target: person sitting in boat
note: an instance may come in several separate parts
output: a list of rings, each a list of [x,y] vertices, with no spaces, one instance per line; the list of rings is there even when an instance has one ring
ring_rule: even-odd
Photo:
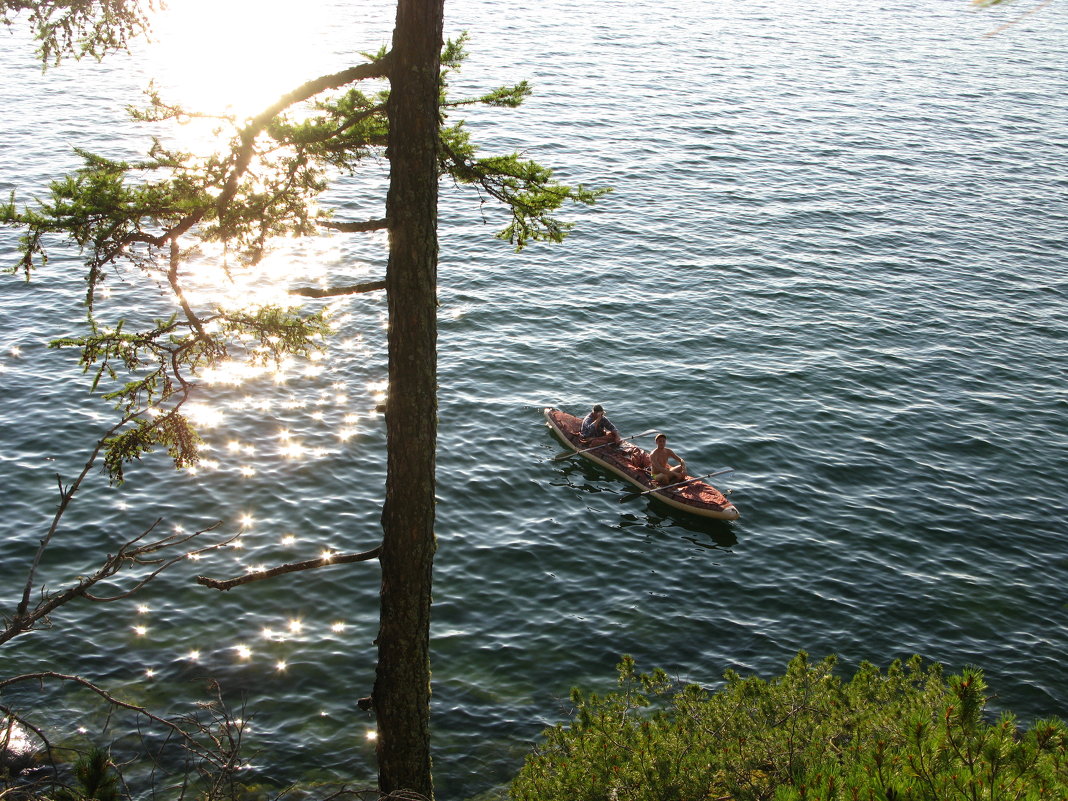
[[[687,475],[685,462],[673,451],[666,446],[667,438],[665,434],[661,433],[655,437],[656,447],[650,454],[650,468],[653,479],[662,485],[674,484],[685,480]],[[669,459],[678,463],[673,466],[669,464]]]
[[[580,435],[587,446],[596,446],[609,443],[620,444],[621,436],[616,428],[604,414],[604,408],[599,404],[593,406],[591,412],[583,419],[580,429]]]

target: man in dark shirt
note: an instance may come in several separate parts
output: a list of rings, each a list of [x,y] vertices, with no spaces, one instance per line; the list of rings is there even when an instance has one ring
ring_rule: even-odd
[[[583,419],[580,430],[580,434],[587,442],[587,446],[595,446],[612,442],[619,444],[621,437],[617,429],[604,414],[603,407],[599,404],[594,406],[589,414]]]

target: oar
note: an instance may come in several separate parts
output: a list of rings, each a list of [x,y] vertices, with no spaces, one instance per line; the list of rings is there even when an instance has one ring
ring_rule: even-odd
[[[689,478],[683,481],[668,485],[655,487],[644,491],[626,494],[619,499],[620,503],[645,495],[680,486],[696,481],[715,476],[733,472],[733,468],[728,467],[700,476]]]
[[[600,445],[576,451],[571,451],[552,457],[552,460],[559,460],[598,449],[613,443],[610,441]],[[658,429],[652,429],[641,433],[621,438],[621,440],[629,440],[644,437],[652,434],[657,433]]]

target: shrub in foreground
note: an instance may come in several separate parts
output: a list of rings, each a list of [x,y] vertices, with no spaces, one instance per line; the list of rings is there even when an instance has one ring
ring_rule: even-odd
[[[784,675],[768,681],[727,672],[725,686],[717,692],[672,683],[663,671],[638,675],[629,656],[620,664],[620,691],[602,697],[573,690],[574,721],[546,730],[543,743],[529,757],[510,790],[513,801],[929,801],[1068,800],[1068,729],[1058,720],[1044,720],[1022,730],[1011,713],[992,720],[985,715],[987,685],[978,669],[944,677],[940,665],[924,666],[919,657],[892,664],[885,673],[865,662],[847,683],[834,674],[834,657],[813,664],[803,652],[790,662]]]

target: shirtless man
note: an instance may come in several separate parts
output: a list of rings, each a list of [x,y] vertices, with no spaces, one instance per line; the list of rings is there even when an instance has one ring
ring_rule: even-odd
[[[661,433],[656,436],[656,448],[650,453],[651,463],[651,472],[653,479],[662,485],[674,484],[685,480],[687,476],[685,462],[666,446],[667,439],[665,434]],[[679,463],[674,466],[669,465],[669,459]]]

